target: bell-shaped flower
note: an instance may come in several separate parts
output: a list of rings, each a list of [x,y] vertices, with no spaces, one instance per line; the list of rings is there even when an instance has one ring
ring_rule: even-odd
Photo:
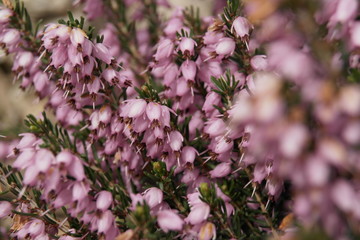
[[[33,164],[34,164],[35,160],[36,153],[34,149],[25,149],[24,151],[20,153],[20,154],[13,163],[12,166],[13,168],[20,169],[24,169],[28,167]]]
[[[224,162],[217,165],[213,170],[209,172],[212,179],[213,178],[221,178],[227,176],[231,171],[231,163]]]
[[[38,169],[39,172],[45,172],[50,168],[51,164],[55,162],[55,157],[52,152],[46,149],[39,149],[41,150],[37,151],[35,158],[35,164]]]
[[[183,62],[180,68],[180,69],[185,80],[194,82],[195,80],[196,73],[197,71],[197,67],[195,62],[190,60],[187,60]]]
[[[236,35],[242,38],[243,37],[249,35],[250,30],[253,28],[253,27],[249,21],[246,18],[242,17],[237,17],[233,22],[232,28],[231,29],[232,31],[235,30]]]
[[[179,45],[179,50],[185,55],[190,55],[190,56],[194,55],[194,49],[197,44],[192,38],[183,37],[180,42]]]
[[[12,208],[13,208],[11,203],[7,201],[0,201],[0,218],[2,218],[8,216],[10,213],[11,215]]]
[[[161,105],[157,103],[153,102],[149,102],[146,107],[146,114],[148,118],[151,122],[157,120],[159,120],[161,116],[162,110]]]
[[[73,201],[80,201],[84,199],[84,198],[88,196],[88,191],[89,193],[90,188],[88,184],[81,181],[79,182],[75,182],[75,183],[72,189],[72,193]]]
[[[163,39],[159,44],[156,52],[154,56],[155,60],[160,61],[166,59],[170,57],[174,50],[174,43],[169,39]]]
[[[163,192],[159,189],[155,187],[154,187],[147,189],[144,193],[144,198],[148,205],[152,208],[159,204],[163,201]]]
[[[108,209],[112,203],[113,201],[113,197],[111,193],[107,191],[102,191],[98,193],[96,201],[96,206],[99,210],[104,211]]]
[[[250,63],[253,69],[256,70],[260,71],[261,70],[265,70],[267,69],[268,63],[267,59],[265,55],[256,55],[251,58]]]
[[[80,43],[81,46],[84,42],[86,37],[87,37],[85,32],[81,29],[77,28],[73,28],[71,31],[70,36],[70,40],[73,46],[77,48]]]
[[[215,147],[214,152],[220,154],[227,152],[233,148],[234,142],[229,138],[225,137],[221,137],[219,136],[220,140],[216,142],[216,146]]]
[[[69,173],[72,177],[76,178],[77,181],[81,181],[84,180],[85,176],[84,168],[82,163],[80,159],[79,158],[74,156],[73,160],[71,164],[68,168]]]
[[[102,107],[99,111],[99,121],[104,124],[108,124],[110,122],[112,114],[112,111],[110,107],[106,105]]]
[[[199,154],[195,148],[190,146],[184,146],[181,152],[181,157],[182,162],[189,163],[193,163],[197,155]]]
[[[191,206],[191,210],[188,216],[185,220],[187,222],[193,225],[199,224],[207,219],[210,213],[210,208],[208,204],[202,202],[202,203],[197,204],[192,207]]]
[[[101,60],[107,64],[110,64],[113,58],[110,53],[109,50],[104,44],[100,43],[96,43],[93,50],[93,53],[95,57]]]
[[[181,231],[183,228],[184,223],[183,219],[180,218],[179,215],[172,210],[162,210],[157,213],[157,220],[158,224],[160,227],[165,233],[169,231],[169,230],[174,231]]]
[[[105,210],[107,211],[103,212],[97,222],[97,227],[98,233],[104,233],[106,234],[107,232],[111,227],[114,223],[114,217],[111,211],[109,210]]]
[[[170,146],[173,151],[179,151],[181,149],[184,138],[183,137],[179,131],[172,131],[170,134],[170,138],[169,142]]]
[[[235,42],[233,39],[229,38],[225,37],[227,38],[224,38],[220,39],[216,46],[215,51],[218,55],[223,56],[227,56],[232,55],[235,49]]]
[[[67,167],[72,163],[74,159],[74,155],[69,151],[65,149],[66,150],[61,151],[56,157],[56,161],[57,163],[66,167]]]

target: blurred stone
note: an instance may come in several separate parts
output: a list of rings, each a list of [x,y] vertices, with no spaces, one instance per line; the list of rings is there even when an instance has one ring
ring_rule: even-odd
[[[72,0],[51,0],[53,1],[45,0],[23,0],[25,5],[29,12],[31,16],[35,18],[39,18],[54,17],[54,15],[62,15],[66,14],[66,11],[71,9],[72,5]]]
[[[209,16],[213,15],[213,8],[215,1],[226,1],[224,0],[169,0],[169,3],[174,7],[184,7],[182,8],[193,6],[195,10],[198,8],[200,9],[200,16]]]

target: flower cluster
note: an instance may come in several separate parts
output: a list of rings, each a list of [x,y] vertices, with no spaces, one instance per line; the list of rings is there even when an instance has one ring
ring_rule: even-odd
[[[359,3],[355,0],[312,1],[295,3],[288,1],[246,1],[228,0],[219,18],[200,17],[193,8],[175,10],[167,22],[161,19],[158,8],[171,6],[164,0],[126,1],[84,0],[74,4],[84,3],[84,10],[89,20],[105,17],[106,21],[96,36],[93,27],[84,28],[84,17],[77,21],[70,12],[68,21],[47,24],[41,32],[33,31],[27,11],[17,0],[15,7],[6,0],[0,10],[0,45],[6,55],[13,55],[13,71],[23,89],[34,87],[38,96],[46,99],[48,111],[54,115],[55,125],[45,113],[37,118],[30,115],[25,122],[29,130],[18,140],[0,142],[0,181],[7,189],[0,197],[0,218],[7,218],[13,225],[8,229],[0,231],[0,236],[21,239],[197,239],[263,239],[270,235],[275,239],[285,239],[311,231],[337,239],[347,239],[359,236],[360,212],[358,187],[360,128],[360,57]]]

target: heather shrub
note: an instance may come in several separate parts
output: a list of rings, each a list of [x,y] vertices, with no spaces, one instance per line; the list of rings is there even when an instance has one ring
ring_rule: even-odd
[[[360,8],[358,0],[291,1],[287,0],[231,0],[216,3],[212,17],[200,17],[199,10],[192,7],[184,9],[173,7],[165,0],[81,0],[73,3],[82,6],[85,17],[76,18],[69,11],[68,18],[44,25],[32,23],[25,5],[18,1],[3,0],[0,9],[0,46],[12,59],[12,74],[22,89],[33,89],[36,98],[44,99],[47,103],[42,116],[29,115],[25,121],[27,130],[16,139],[2,138],[0,146],[0,218],[10,221],[10,226],[0,228],[1,239],[104,239],[108,240],[143,239],[360,239]],[[173,13],[167,18],[158,12],[162,7]],[[91,24],[100,18],[102,25],[96,29]]]

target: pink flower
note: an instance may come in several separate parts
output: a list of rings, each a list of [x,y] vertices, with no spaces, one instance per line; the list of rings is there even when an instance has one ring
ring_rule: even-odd
[[[22,138],[18,144],[17,143],[16,148],[20,149],[21,150],[27,148],[31,148],[37,140],[37,138],[34,134],[30,133],[22,133],[24,134],[20,134],[20,135]]]
[[[360,204],[356,204],[358,197],[355,192],[353,186],[348,182],[344,180],[337,180],[334,184],[331,191],[331,195],[332,199],[337,206],[337,207],[346,212],[352,212],[354,207]]]
[[[237,17],[234,21],[231,29],[232,31],[235,30],[236,35],[242,38],[243,37],[249,35],[250,29],[254,28],[253,27],[249,21],[246,18],[242,17]]]
[[[9,10],[11,9],[5,8],[1,8],[0,11],[0,23],[5,23],[9,22],[10,18],[13,14],[13,11]]]
[[[36,153],[35,160],[35,164],[38,169],[39,172],[45,172],[50,168],[51,164],[55,162],[55,157],[52,153],[52,152],[46,149],[41,149]]]
[[[99,233],[107,233],[107,232],[111,227],[114,223],[114,217],[111,211],[109,210],[105,210],[107,211],[103,212],[97,222],[97,229]]]
[[[335,13],[331,16],[330,22],[340,22],[345,23],[356,16],[358,7],[358,1],[356,0],[339,0],[337,6]]]
[[[179,46],[179,50],[185,55],[194,55],[194,49],[197,44],[193,39],[185,37],[183,37],[180,42]]]
[[[78,28],[73,28],[71,31],[70,36],[70,40],[73,46],[76,48],[80,45],[81,47],[84,42],[86,37],[87,37],[84,31]]]
[[[111,193],[107,191],[101,191],[100,193],[99,191],[96,202],[96,207],[101,210],[104,211],[108,209],[112,203],[113,202],[113,198]]]
[[[185,80],[190,81],[195,81],[196,71],[197,71],[197,67],[195,62],[190,60],[187,60],[183,62],[180,68],[180,69]]]
[[[210,213],[210,206],[205,203],[201,202],[191,207],[191,210],[188,216],[185,220],[187,222],[193,225],[199,224],[207,219]]]
[[[141,99],[132,99],[134,100],[129,100],[123,110],[124,113],[121,114],[121,116],[127,116],[131,118],[136,118],[140,116],[145,112],[147,104],[145,100]]]
[[[8,29],[10,30],[6,30],[3,34],[2,32],[0,39],[0,42],[5,43],[7,45],[11,45],[15,44],[19,41],[20,37],[20,34],[18,30],[12,29]]]
[[[211,176],[211,178],[221,178],[227,176],[231,171],[231,163],[228,163],[224,162],[217,165],[213,170],[209,172]]]
[[[104,5],[102,0],[89,0],[85,1],[84,11],[87,15],[87,18],[90,20],[92,20],[99,17],[103,14],[104,10]]]
[[[34,164],[35,158],[36,153],[35,150],[31,149],[25,149],[24,151],[20,153],[20,154],[17,158],[12,165],[13,168],[20,169],[24,169],[28,167],[33,164]]]
[[[74,156],[71,152],[67,150],[64,150],[60,152],[56,157],[56,161],[57,163],[66,167],[67,167],[73,162]]]
[[[220,105],[221,101],[221,96],[219,94],[212,91],[206,95],[206,99],[203,105],[202,110],[207,113],[213,111],[214,111],[214,109],[213,105]]]
[[[210,137],[220,136],[219,135],[223,134],[226,128],[226,124],[225,123],[222,119],[218,118],[220,119],[211,120],[206,123],[206,126],[204,130],[205,132],[206,133],[210,135]]]
[[[174,50],[174,46],[173,42],[169,39],[163,39],[159,44],[156,52],[154,56],[155,60],[160,61],[166,59],[170,57]]]
[[[112,114],[112,111],[110,107],[106,105],[104,105],[99,111],[99,121],[104,124],[108,124],[110,122]]]
[[[179,151],[181,149],[183,140],[184,140],[183,137],[180,132],[176,131],[172,131],[170,134],[170,138],[169,142],[170,146],[173,151]]]
[[[87,197],[90,189],[89,185],[83,182],[75,182],[74,187],[73,185],[72,191],[73,201],[80,201]]]
[[[154,187],[147,189],[144,193],[144,198],[149,206],[152,208],[159,204],[163,201],[163,192],[159,189],[155,187]]]
[[[178,214],[177,214],[172,210],[162,210],[157,213],[157,221],[160,227],[164,232],[168,232],[169,230],[176,231],[181,231],[183,228],[184,221],[180,218]]]
[[[43,221],[37,219],[33,219],[35,220],[32,220],[30,225],[29,226],[29,232],[30,236],[34,237],[34,238],[44,234],[45,232],[45,225]]]
[[[253,57],[252,58],[250,62],[251,65],[254,70],[266,70],[267,66],[268,65],[267,60],[265,55],[257,55]]]
[[[360,23],[358,20],[357,23],[356,21],[352,27],[351,36],[351,38],[352,44],[359,47],[360,45]]]
[[[151,122],[157,120],[159,120],[161,116],[162,110],[161,105],[157,103],[153,102],[149,102],[146,108],[146,114],[148,118]]]
[[[70,175],[74,177],[79,181],[80,181],[84,180],[85,176],[84,168],[82,162],[79,158],[74,156],[73,160],[71,164],[68,169]]]
[[[216,46],[215,51],[218,55],[223,56],[225,56],[232,55],[235,49],[235,43],[233,39],[229,38],[225,37],[227,38],[224,38],[220,39]]]
[[[190,146],[186,146],[182,149],[181,154],[181,158],[182,162],[189,163],[193,163],[196,157],[197,154],[198,156],[198,153],[196,149]]]
[[[2,218],[7,216],[11,213],[13,206],[12,208],[12,204],[7,201],[0,201],[0,218]]]
[[[104,44],[100,43],[96,43],[94,47],[94,49],[93,53],[95,57],[101,60],[107,64],[110,64],[113,58],[109,51],[109,50]]]

